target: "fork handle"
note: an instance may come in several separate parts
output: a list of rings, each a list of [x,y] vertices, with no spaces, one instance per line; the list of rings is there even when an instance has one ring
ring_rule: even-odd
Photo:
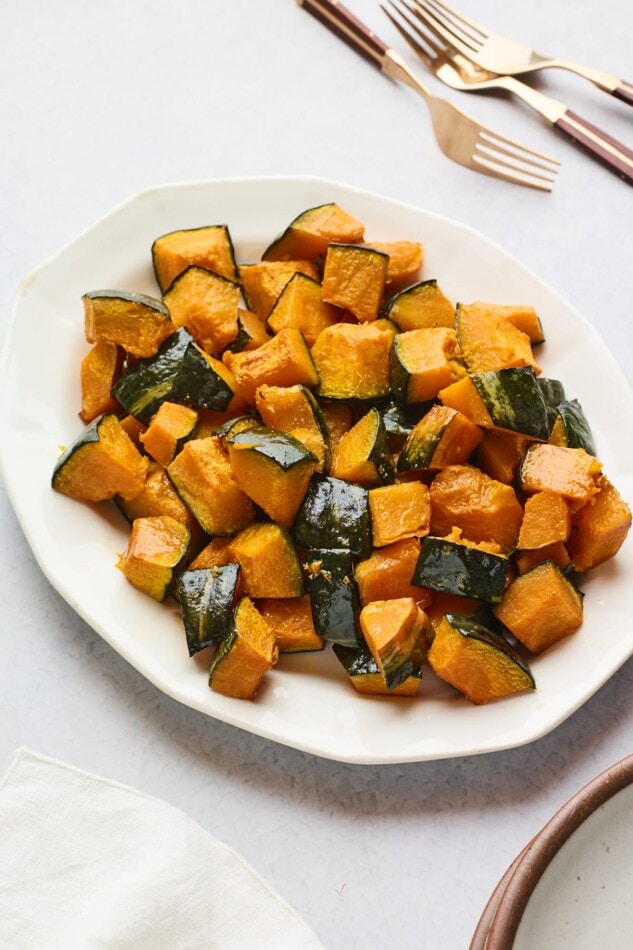
[[[619,85],[613,90],[612,95],[629,105],[633,106],[633,85],[623,80],[621,80]]]
[[[628,184],[633,184],[633,151],[617,141],[573,112],[568,109],[552,124],[574,141],[588,151],[597,159],[625,180]]]
[[[338,0],[296,0],[299,4],[333,32],[347,44],[375,65],[382,69],[388,48],[386,44],[358,19]]]

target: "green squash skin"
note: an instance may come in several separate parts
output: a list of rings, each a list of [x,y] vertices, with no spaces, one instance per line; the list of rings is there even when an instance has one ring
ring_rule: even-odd
[[[156,252],[156,248],[161,240],[174,234],[184,234],[196,231],[222,231],[226,242],[229,255],[233,265],[233,274],[234,282],[237,281],[237,269],[233,244],[229,229],[226,225],[209,225],[200,228],[180,229],[162,235],[155,239],[151,247],[151,253],[154,272],[157,282],[162,292],[167,292],[168,286],[162,282],[159,276],[160,269],[157,265]]]
[[[429,466],[448,423],[447,421],[434,430],[416,434],[415,427],[408,436],[398,457],[397,468],[398,472],[413,470],[426,470]]]
[[[260,420],[254,416],[243,415],[227,421],[218,426],[214,430],[214,434],[223,440],[229,440],[231,436],[243,431],[246,431],[260,425]]]
[[[537,383],[547,407],[556,408],[559,404],[565,400],[565,393],[563,384],[559,380],[542,377],[537,377]]]
[[[453,613],[447,613],[445,616],[447,621],[461,636],[479,640],[508,657],[526,676],[532,688],[535,688],[535,682],[532,672],[527,664],[518,653],[501,635],[487,628],[469,617]]]
[[[291,435],[259,424],[227,436],[226,441],[231,444],[243,446],[264,456],[279,466],[283,471],[287,471],[299,463],[308,460],[316,461],[316,456],[305,446]]]
[[[549,430],[545,402],[532,367],[519,367],[471,374],[471,378],[493,421],[496,426],[514,431],[547,441]]]
[[[393,483],[395,479],[395,466],[388,440],[387,432],[380,412],[375,408],[368,410],[374,418],[375,432],[375,436],[373,445],[367,460],[373,464],[381,484],[384,485]]]
[[[422,540],[420,553],[411,583],[415,585],[428,588],[435,591],[459,595],[492,603],[499,603],[502,598],[510,564],[508,558],[437,537],[427,536]]]
[[[307,548],[315,547],[344,548],[350,551],[354,557],[367,558],[371,552],[372,544],[371,522],[367,489],[330,476],[314,475],[311,479],[303,501],[295,518],[292,534],[296,542]]]
[[[595,456],[596,452],[595,444],[589,423],[578,400],[574,399],[569,401],[562,401],[557,408],[557,414],[561,421],[565,434],[567,448],[582,448],[589,454]]]
[[[61,455],[56,462],[51,479],[52,486],[55,490],[59,476],[65,467],[77,452],[85,446],[99,442],[100,438],[99,431],[100,425],[107,416],[101,416],[95,420],[84,430],[80,434],[65,451]]]
[[[162,301],[148,295],[141,294],[108,289],[89,292],[83,295],[82,299],[87,298],[91,300],[103,299],[107,300],[109,299],[120,300],[140,305],[158,313],[169,321],[170,317],[169,311]]]
[[[112,389],[112,393],[126,411],[143,423],[148,424],[162,402],[167,400],[194,407],[226,411],[234,393],[226,382],[215,372],[187,330],[181,327],[163,343],[154,357],[137,361],[119,380]]]
[[[362,640],[359,623],[359,603],[353,575],[353,563],[350,551],[345,549],[313,549],[306,551],[306,574],[314,626],[317,633],[325,639],[344,646],[356,648],[360,647]],[[318,570],[311,570],[309,566],[319,564]]]
[[[404,407],[393,400],[389,400],[375,405],[380,412],[387,435],[406,438],[416,425],[429,410],[433,404],[432,402],[410,404]]]
[[[182,613],[189,653],[190,657],[207,646],[220,642],[226,635],[232,610],[239,572],[239,565],[231,563],[224,566],[184,571],[177,579],[177,590]]]
[[[334,203],[329,202],[324,204],[307,209],[298,215],[285,229],[282,233],[278,235],[262,254],[262,261],[278,261],[286,259],[292,259],[292,257],[287,257],[283,249],[284,245],[285,239],[291,238],[293,231],[305,218],[310,216],[313,212],[322,210],[324,208],[333,206]],[[282,256],[279,256],[280,248]]]

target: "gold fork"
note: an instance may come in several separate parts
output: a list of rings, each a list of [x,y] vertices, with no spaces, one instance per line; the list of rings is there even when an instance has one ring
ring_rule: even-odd
[[[427,8],[431,8],[446,30],[449,41],[456,49],[482,68],[502,75],[517,75],[553,67],[567,70],[587,79],[602,90],[633,106],[633,85],[614,75],[588,67],[565,59],[550,57],[492,31],[460,13],[440,0],[428,0]]]
[[[470,92],[492,89],[503,89],[518,96],[556,128],[564,133],[628,183],[633,185],[633,151],[571,111],[562,103],[541,93],[511,76],[502,76],[482,69],[451,46],[440,23],[429,12],[425,0],[386,0],[393,13],[383,6],[383,11],[421,59],[440,80],[453,89]]]
[[[425,101],[428,107],[436,140],[442,152],[453,161],[478,172],[543,191],[551,191],[560,162],[502,136],[474,120],[448,101],[434,96],[395,51],[391,49],[361,22],[337,0],[296,0],[299,4],[335,33],[349,45],[379,68],[389,77],[401,81],[417,92]]]

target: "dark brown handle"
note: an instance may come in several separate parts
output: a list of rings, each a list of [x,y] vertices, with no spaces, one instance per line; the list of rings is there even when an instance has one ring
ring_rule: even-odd
[[[556,127],[630,184],[633,184],[633,151],[623,145],[568,109],[562,117],[554,123]]]
[[[633,85],[622,80],[620,85],[612,92],[613,96],[632,106],[633,106]]]
[[[381,40],[337,0],[298,0],[299,4],[350,46],[381,69],[388,47]]]

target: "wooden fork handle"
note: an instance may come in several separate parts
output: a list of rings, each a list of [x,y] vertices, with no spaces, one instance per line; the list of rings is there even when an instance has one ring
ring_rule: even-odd
[[[567,109],[563,115],[554,122],[554,126],[564,133],[628,183],[633,185],[633,151],[571,111]]]
[[[621,80],[619,85],[613,90],[612,95],[617,98],[623,101],[629,105],[633,106],[633,85],[623,80]]]
[[[299,4],[344,41],[348,45],[381,69],[388,49],[387,45],[359,20],[338,0],[296,0]]]

